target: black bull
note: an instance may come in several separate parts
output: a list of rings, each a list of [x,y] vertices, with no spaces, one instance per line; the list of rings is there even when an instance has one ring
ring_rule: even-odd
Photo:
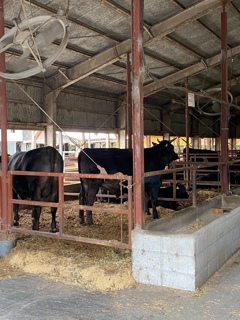
[[[63,172],[63,161],[62,157],[58,151],[52,147],[46,147],[31,150],[27,152],[19,152],[9,157],[8,169],[11,171],[22,171],[45,172]],[[31,176],[13,175],[13,198],[17,200],[18,196],[22,199],[29,199],[33,201],[43,201],[58,202],[58,177],[36,176]],[[33,206],[32,213],[32,230],[39,230],[39,220],[41,212],[41,206]],[[52,216],[51,229],[52,232],[56,232],[56,214],[57,208],[52,207],[51,212]],[[19,204],[13,204],[14,212],[14,226],[19,226],[19,216],[18,212],[19,208]]]
[[[125,175],[133,176],[133,162],[132,149],[102,148],[98,148],[92,149],[86,148],[78,154],[78,165],[79,173],[87,173],[96,174],[100,172],[96,165],[104,168],[108,174],[114,174],[120,172]],[[169,141],[163,140],[158,144],[150,148],[144,149],[144,171],[147,172],[162,170],[174,160],[178,159],[178,155],[174,151],[174,147]],[[92,206],[95,200],[96,195],[99,189],[104,183],[104,179],[89,179],[81,178],[81,187],[79,195],[79,205],[85,205]],[[150,177],[145,179],[145,184],[148,184],[150,198],[151,198],[153,210],[153,217],[158,219],[158,215],[155,204],[158,194],[158,190],[161,184],[161,175]],[[92,215],[92,210],[87,210],[87,224],[93,224]],[[84,210],[80,210],[79,213],[80,223],[85,224],[84,215]],[[107,189],[111,192],[111,188]]]

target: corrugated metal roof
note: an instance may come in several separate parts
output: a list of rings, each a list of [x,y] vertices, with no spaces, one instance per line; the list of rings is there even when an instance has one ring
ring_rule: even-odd
[[[188,77],[189,89],[197,93],[221,84],[221,62],[218,58],[221,53],[221,16],[222,10],[221,1],[211,0],[144,0],[144,53],[146,72],[145,84],[146,101],[161,107],[171,106],[172,100],[180,100],[185,97],[185,91],[172,87],[177,86],[184,87],[186,77]],[[54,78],[59,77],[57,83],[67,84],[67,80],[58,70],[60,69],[72,82],[76,86],[90,90],[96,90],[105,94],[120,96],[126,93],[126,55],[131,49],[130,37],[131,33],[131,0],[48,0],[14,1],[14,7],[12,0],[5,0],[4,5],[6,32],[13,26],[12,19],[18,16],[22,2],[28,17],[44,15],[55,15],[60,6],[67,11],[67,17],[69,33],[69,38],[67,46],[55,63],[43,74],[35,75],[53,83]],[[226,8],[228,23],[228,40],[229,58],[228,62],[229,82],[229,91],[234,95],[234,104],[239,105],[240,88],[238,84],[240,73],[240,0],[233,0],[226,3]],[[15,46],[10,46],[7,51],[6,58],[7,68],[11,66],[14,71],[14,65],[18,60],[21,53]],[[44,52],[50,56],[56,47],[54,43]],[[238,116],[239,112],[235,107],[234,114]],[[162,80],[158,87],[157,80]],[[25,14],[21,12],[21,18]]]

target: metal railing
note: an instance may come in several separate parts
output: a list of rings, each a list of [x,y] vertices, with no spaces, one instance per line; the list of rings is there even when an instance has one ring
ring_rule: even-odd
[[[133,221],[132,202],[132,177],[124,175],[92,174],[64,173],[32,172],[16,171],[9,171],[8,174],[8,216],[9,226],[8,230],[12,232],[22,233],[28,235],[33,235],[42,236],[60,239],[70,240],[115,247],[127,249],[131,249],[131,233],[134,225]],[[120,217],[127,217],[127,241],[125,241],[126,237],[126,227],[123,228],[123,220],[120,219],[119,231],[120,235],[116,238],[108,240],[102,239],[95,237],[89,237],[77,235],[66,233],[65,227],[66,223],[64,220],[64,211],[68,209],[80,210],[93,210],[100,213],[103,209],[95,206],[89,206],[70,203],[66,203],[64,196],[69,193],[64,193],[64,180],[66,179],[76,178],[80,179],[80,178],[99,179],[110,179],[119,180],[120,183],[127,181],[128,189],[128,203],[126,208],[122,206],[115,208],[104,208],[104,212],[108,213],[111,220],[110,214],[116,213],[120,215]],[[57,203],[51,202],[36,201],[13,199],[12,194],[12,181],[13,175],[38,176],[58,177],[58,188],[59,198]],[[13,217],[13,204],[49,207],[54,207],[58,209],[59,228],[59,232],[53,233],[42,231],[37,231],[19,227],[15,227],[12,225]],[[183,180],[177,180],[173,177],[173,186],[176,186],[176,182],[179,181],[187,185],[191,185],[192,189],[192,205],[197,206],[197,187],[209,183],[209,182],[198,180],[199,175],[205,175],[209,171],[209,167],[215,166],[220,178],[210,182],[211,187],[212,186],[219,187],[221,179],[220,180],[221,166],[224,164],[220,162],[187,162],[181,163],[177,163],[177,168],[166,169],[159,171],[145,173],[143,177],[148,177],[161,174],[172,173],[175,178],[176,173],[183,172]],[[187,199],[177,199],[175,191],[173,194],[173,198],[159,198],[160,200],[173,201],[181,200],[181,202],[190,201]],[[240,160],[235,161],[231,161],[227,164],[239,166],[239,176],[240,174]],[[71,193],[72,196],[78,197],[78,193]],[[232,186],[240,186],[237,183]]]
[[[91,174],[63,173],[38,172],[10,171],[8,173],[9,180],[8,189],[8,217],[9,217],[8,221],[13,221],[13,209],[12,211],[13,204],[47,207],[54,207],[58,209],[59,223],[59,232],[55,233],[31,230],[19,227],[14,227],[11,222],[8,230],[12,232],[22,233],[28,235],[34,235],[67,240],[71,240],[120,248],[131,249],[131,232],[133,227],[132,208],[132,188],[128,188],[128,203],[126,208],[104,208],[104,211],[110,214],[117,213],[121,216],[127,216],[128,224],[128,228],[127,243],[123,242],[123,228],[122,219],[120,219],[120,240],[114,239],[108,240],[86,237],[65,233],[64,210],[69,208],[76,209],[99,211],[103,209],[90,206],[65,203],[64,200],[64,179],[72,177],[98,179],[112,179],[121,181],[127,181],[129,187],[132,185],[132,177],[123,175]],[[53,202],[36,201],[13,199],[12,194],[12,181],[13,175],[36,176],[58,177],[58,189],[59,195],[57,203]],[[78,196],[77,192],[76,196]]]

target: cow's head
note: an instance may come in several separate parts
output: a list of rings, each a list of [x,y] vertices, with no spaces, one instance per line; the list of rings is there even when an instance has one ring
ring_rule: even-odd
[[[185,197],[185,199],[189,198],[189,194],[187,192],[186,188],[183,184],[178,182],[176,185],[177,189],[177,197],[184,199]]]
[[[171,142],[172,141],[164,140],[160,142],[160,143],[153,147],[154,148],[158,148],[158,150],[159,154],[163,161],[165,165],[165,166],[169,164],[173,161],[178,159],[179,158],[177,154],[176,154],[174,150],[174,147]]]

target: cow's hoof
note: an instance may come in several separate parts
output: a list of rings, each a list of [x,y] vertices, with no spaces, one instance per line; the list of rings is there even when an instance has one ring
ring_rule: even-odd
[[[13,224],[13,226],[19,226],[19,222],[18,221],[14,221]]]
[[[52,229],[50,229],[50,232],[53,233],[57,233],[59,230],[56,228]]]

